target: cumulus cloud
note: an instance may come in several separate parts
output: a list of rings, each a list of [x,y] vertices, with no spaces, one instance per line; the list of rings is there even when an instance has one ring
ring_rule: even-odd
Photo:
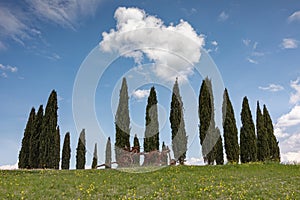
[[[290,95],[290,103],[294,104],[294,106],[288,113],[284,114],[278,118],[276,123],[274,126],[274,133],[279,140],[279,143],[281,151],[281,157],[283,162],[293,162],[295,161],[300,162],[300,153],[299,155],[300,149],[300,105],[298,105],[300,98],[300,77],[293,82],[292,80],[290,86],[296,91]]]
[[[198,35],[191,25],[182,19],[177,25],[171,24],[169,26],[165,25],[163,21],[155,16],[147,14],[144,10],[136,8],[131,8],[119,7],[115,12],[114,16],[117,23],[115,29],[111,29],[110,32],[102,32],[103,39],[100,43],[101,50],[105,52],[116,52],[122,54],[126,57],[133,58],[136,64],[141,64],[145,55],[149,60],[154,62],[153,72],[159,77],[168,81],[174,81],[176,77],[186,79],[189,75],[193,74],[193,68],[191,64],[199,62],[201,54],[200,50],[204,43],[204,38],[202,35]]]
[[[229,17],[229,15],[224,11],[222,11],[219,15],[218,20],[221,21],[226,21]]]
[[[275,84],[269,84],[269,85],[265,87],[259,86],[259,89],[273,92],[277,92],[282,90],[285,88],[283,86]]]
[[[142,99],[148,97],[150,93],[150,90],[143,90],[137,89],[139,90],[135,90],[132,94],[134,98],[135,97],[137,99]]]
[[[293,88],[295,91],[295,92],[291,94],[290,98],[290,102],[291,104],[295,104],[299,102],[300,102],[300,77],[298,77],[295,81],[291,81],[290,85],[292,89]]]
[[[292,38],[285,38],[282,40],[281,47],[284,49],[294,49],[298,47],[298,43],[300,42]]]
[[[300,125],[300,106],[296,106],[292,108],[292,110],[288,113],[283,115],[277,120],[276,127],[279,127],[284,128],[293,126]]]
[[[300,21],[300,11],[297,11],[293,13],[293,14],[288,17],[288,22],[299,21]]]

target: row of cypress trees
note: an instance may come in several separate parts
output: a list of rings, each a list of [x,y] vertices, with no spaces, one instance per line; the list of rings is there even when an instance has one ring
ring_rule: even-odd
[[[275,136],[271,118],[265,105],[262,113],[258,102],[257,104],[256,125],[256,133],[247,97],[243,99],[241,116],[242,126],[240,132],[240,145],[238,142],[238,132],[233,108],[226,88],[223,97],[223,122],[224,144],[226,154],[228,162],[239,162],[239,157],[242,163],[248,162],[272,160],[273,161],[280,161],[280,156],[278,143]],[[22,141],[22,145],[19,156],[19,168],[49,168],[58,169],[60,160],[60,131],[57,122],[57,95],[55,89],[50,94],[44,115],[42,104],[36,114],[34,108],[31,110]],[[198,111],[200,124],[199,127],[199,134],[203,157],[205,162],[209,164],[224,164],[223,143],[219,128],[215,126],[214,107],[214,102],[211,79],[205,78],[202,83],[199,95],[199,106]],[[184,164],[186,156],[188,138],[186,134],[185,127],[183,109],[183,105],[179,90],[177,78],[173,87],[169,118],[171,126],[172,136],[172,147],[175,159],[181,164]],[[126,79],[123,78],[120,92],[118,108],[115,118],[115,128],[116,132],[115,149],[116,162],[122,167],[121,159],[124,152],[129,150],[130,146],[130,123],[128,103],[128,89]],[[159,150],[159,129],[156,92],[154,87],[152,87],[148,98],[146,110],[145,125],[144,152],[148,152]],[[85,130],[83,129],[79,137],[76,152],[76,169],[84,169],[86,161],[85,158],[86,149],[85,144]],[[67,132],[64,139],[61,167],[63,169],[69,169],[70,158],[71,154],[70,143],[70,133]],[[109,137],[106,146],[106,153],[105,168],[111,168],[111,142]],[[97,154],[97,144],[95,144],[93,159],[92,168],[96,168],[98,159]],[[135,134],[133,147],[140,153],[140,145],[137,137]],[[139,156],[136,156],[133,161],[134,165],[139,165],[140,161]],[[163,141],[162,150],[167,150],[168,148]],[[167,158],[165,155],[163,163],[167,163]],[[150,165],[154,161],[148,161]]]
[[[21,149],[19,155],[19,159],[18,168],[49,168],[58,169],[60,160],[60,132],[59,127],[57,124],[57,94],[55,90],[50,93],[44,114],[43,105],[40,106],[38,111],[39,112],[35,113],[35,108],[32,108],[29,117],[24,133]]]
[[[225,149],[227,157],[228,162],[235,163],[239,163],[239,158],[242,163],[252,162],[259,161],[273,161],[280,162],[280,152],[278,142],[274,134],[274,130],[272,121],[269,113],[265,104],[263,107],[263,114],[260,108],[259,102],[257,102],[256,119],[256,131],[248,101],[247,96],[243,98],[241,117],[242,126],[240,130],[240,145],[238,142],[238,130],[236,124],[233,107],[231,102],[229,96],[227,89],[225,89],[223,97],[223,105],[222,109],[223,113],[223,128],[225,144]]]
[[[266,106],[263,107],[263,114],[260,110],[259,103],[257,103],[256,132],[247,97],[243,99],[241,118],[242,126],[240,132],[240,143],[238,140],[238,132],[233,107],[231,103],[227,89],[225,89],[223,97],[223,104],[222,108],[223,114],[223,126],[224,146],[228,162],[237,164],[240,160],[242,163],[260,161],[280,161],[280,150],[274,132],[272,121]],[[198,112],[200,125],[199,130],[200,143],[204,160],[207,164],[224,164],[223,142],[220,130],[215,124],[214,107],[214,100],[212,88],[212,83],[209,78],[205,78],[201,85],[199,96],[199,105]],[[182,101],[179,90],[177,78],[173,88],[169,121],[170,119],[172,136],[172,148],[175,158],[180,164],[184,164],[187,148],[187,137],[185,129]],[[116,161],[119,163],[123,149],[128,149],[129,145],[130,127],[128,103],[127,79],[123,78],[118,108],[115,119],[116,137],[115,147],[116,157]],[[156,88],[152,87],[148,98],[145,117],[146,125],[144,143],[144,152],[149,152],[159,150],[159,128],[157,113],[157,99],[155,89]]]
[[[36,114],[34,106],[31,110],[24,133],[21,148],[19,154],[19,158],[18,167],[21,169],[33,169],[42,168],[59,169],[60,157],[60,130],[57,124],[58,117],[57,116],[58,105],[57,104],[57,94],[55,90],[53,90],[50,95],[47,102],[46,108],[44,113],[43,105],[40,105],[38,112]],[[86,151],[85,142],[85,130],[83,129],[78,140],[78,144],[76,154],[76,169],[84,169],[85,163],[85,155]],[[67,132],[64,138],[63,146],[62,150],[61,169],[69,169],[70,165],[71,152],[70,143],[70,134],[71,133]]]
[[[182,100],[180,94],[178,85],[178,81],[176,79],[173,89],[171,105],[170,115],[169,119],[171,124],[172,134],[172,147],[174,154],[175,159],[179,161],[182,165],[186,157],[187,145],[187,137],[185,127],[183,112],[183,107]],[[115,120],[116,139],[115,144],[115,150],[116,160],[122,168],[122,155],[130,146],[129,138],[130,134],[130,123],[128,103],[128,89],[126,79],[127,78],[123,78],[119,98],[119,102]],[[143,147],[145,153],[154,151],[159,150],[160,143],[159,142],[159,125],[158,120],[157,97],[154,85],[150,90],[149,96],[147,101],[145,121],[145,129]],[[144,165],[149,165],[154,164],[155,160],[149,160],[146,153],[145,158]],[[138,151],[140,151],[139,146],[138,139],[135,135],[134,142],[134,148],[138,147]],[[163,141],[162,150],[167,150],[167,147]],[[167,158],[165,155],[162,162],[167,164]],[[139,158],[134,162],[137,164],[139,163]]]

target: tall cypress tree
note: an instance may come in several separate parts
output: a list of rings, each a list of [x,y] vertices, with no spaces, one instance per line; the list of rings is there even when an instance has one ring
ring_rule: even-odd
[[[216,155],[216,164],[219,165],[223,165],[224,163],[224,159],[223,146],[222,139],[219,128],[218,127],[214,130],[216,131],[216,135],[219,135],[217,142],[215,146],[216,148],[215,147]]]
[[[94,151],[93,155],[92,168],[92,169],[96,169],[98,161],[97,148],[97,143],[95,143]]]
[[[241,161],[242,163],[253,162],[257,161],[257,150],[256,139],[254,122],[253,121],[252,116],[247,97],[244,97],[242,106],[241,117],[242,125],[240,133],[240,139],[241,157]]]
[[[85,158],[86,154],[86,148],[85,144],[86,146],[85,133],[85,129],[82,129],[81,134],[80,132],[80,136],[78,140],[78,143],[76,151],[76,169],[85,169],[86,157]]]
[[[214,138],[219,136],[216,134],[214,116],[214,112],[213,97],[211,80],[207,78],[202,82],[199,95],[199,107],[198,112],[200,123],[199,129],[200,143],[202,147],[202,154],[205,162],[209,164],[213,164],[215,159],[216,154],[215,153],[215,142],[216,138]]]
[[[105,156],[105,167],[106,169],[110,169],[111,167],[111,145],[110,138],[109,136],[106,143]]]
[[[20,169],[27,168],[31,168],[29,161],[31,148],[31,144],[30,140],[32,136],[34,129],[35,114],[35,110],[36,109],[32,108],[28,119],[24,133],[24,136],[22,140],[22,144],[21,149],[19,153],[19,159],[18,166]]]
[[[230,100],[227,89],[225,89],[223,97],[223,104],[222,108],[223,116],[223,128],[225,152],[226,152],[228,162],[233,163],[238,163],[239,161],[239,155],[240,149],[239,151],[238,136],[238,130],[237,130],[233,107]]]
[[[30,140],[31,145],[29,159],[30,166],[33,168],[39,168],[39,160],[40,142],[40,137],[42,130],[43,117],[44,113],[43,109],[43,105],[40,105],[34,121],[34,129]]]
[[[148,98],[146,110],[146,118],[145,116],[146,124],[145,132],[144,145],[144,151],[146,152],[150,152],[155,150],[159,150],[159,131],[158,116],[157,103],[158,103],[155,89],[156,88],[152,87]]]
[[[272,121],[269,113],[266,106],[264,104],[263,109],[263,114],[264,122],[267,134],[268,145],[269,147],[269,152],[270,152],[268,160],[270,160],[280,162],[280,151],[278,143],[279,143],[276,138],[274,134],[274,130]]]
[[[53,90],[49,96],[45,111],[45,114],[43,118],[42,132],[40,138],[40,155],[39,157],[40,167],[51,168],[57,168],[58,164],[57,163],[57,148],[58,144],[57,136],[58,132],[57,127],[57,112],[58,108],[57,103],[57,94],[55,90]]]
[[[180,164],[184,164],[184,161],[186,157],[187,145],[187,135],[186,135],[184,118],[183,109],[183,105],[179,90],[178,81],[176,77],[175,85],[174,83],[173,89],[171,105],[170,114],[169,120],[170,120],[172,132],[172,147],[174,154],[175,159],[179,161]]]
[[[257,102],[256,119],[257,145],[257,157],[258,161],[264,161],[268,159],[268,157],[270,154],[268,142],[268,137],[264,121],[264,118],[261,111],[260,106],[258,100]]]
[[[126,78],[123,78],[119,98],[119,102],[116,115],[115,118],[116,141],[115,142],[115,152],[116,160],[119,165],[117,166],[122,166],[122,163],[120,163],[122,155],[123,150],[126,148],[130,148],[130,144],[129,140],[130,136],[130,120],[129,116],[128,99],[129,99],[128,94],[128,89],[127,85]]]
[[[68,170],[70,166],[71,149],[70,146],[70,134],[71,133],[67,132],[64,138],[64,140],[62,152],[62,158],[61,169],[66,169]]]
[[[134,154],[133,163],[135,166],[139,166],[140,164],[140,153],[139,155],[140,151],[140,145],[139,140],[136,134],[135,135],[133,143],[133,149],[137,150],[136,151],[136,154]]]
[[[105,168],[111,168],[111,163],[112,159],[111,152],[111,141],[109,136],[106,144],[105,162]]]

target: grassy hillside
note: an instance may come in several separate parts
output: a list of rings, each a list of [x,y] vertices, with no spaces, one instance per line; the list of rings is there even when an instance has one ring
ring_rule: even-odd
[[[252,198],[257,199],[300,199],[300,165],[260,164],[245,164],[243,165],[205,166],[187,166],[167,167],[153,172],[143,173],[128,173],[115,170],[72,170],[68,171],[48,170],[34,170],[0,171],[0,199],[108,199],[217,199],[248,199]]]

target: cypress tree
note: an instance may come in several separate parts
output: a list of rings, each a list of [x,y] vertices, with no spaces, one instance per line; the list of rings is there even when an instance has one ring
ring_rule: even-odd
[[[256,139],[254,122],[253,121],[252,116],[247,97],[244,97],[242,106],[241,117],[242,125],[240,133],[240,139],[241,157],[241,161],[242,163],[253,162],[257,161],[257,152]]]
[[[238,134],[238,130],[237,130],[233,107],[230,100],[227,89],[225,89],[223,97],[223,104],[222,108],[223,116],[223,128],[225,152],[226,152],[228,162],[233,163],[238,163],[239,161],[239,153]]]
[[[167,151],[167,147],[163,141],[162,146],[162,151],[163,155],[162,153],[161,163],[163,166],[168,165],[168,158]]]
[[[120,167],[121,165],[122,167],[122,163],[120,163],[123,151],[127,148],[127,149],[130,148],[130,144],[129,140],[130,136],[130,120],[129,116],[128,99],[129,99],[128,94],[128,90],[127,83],[125,78],[123,78],[119,98],[119,102],[116,115],[115,118],[116,141],[115,142],[115,152],[116,160]]]
[[[97,148],[97,143],[95,143],[94,151],[93,155],[92,168],[92,169],[96,169],[98,161]]]
[[[86,148],[85,144],[86,146],[85,133],[85,129],[82,129],[81,134],[80,132],[80,136],[78,140],[78,144],[76,150],[76,169],[85,169],[86,157],[85,158],[86,154]]]
[[[34,128],[35,114],[35,108],[32,108],[30,113],[29,116],[24,133],[24,136],[22,140],[22,144],[21,149],[19,153],[19,159],[18,166],[20,169],[27,168],[31,168],[29,161],[31,148],[30,140],[32,136]]]
[[[40,105],[34,121],[34,129],[30,139],[31,143],[30,153],[29,158],[30,166],[33,168],[39,168],[39,160],[40,142],[40,137],[42,130],[43,117],[44,113],[43,109],[43,105]]]
[[[105,168],[111,168],[111,163],[112,159],[111,152],[111,141],[109,136],[106,144],[105,162]]]
[[[263,109],[263,114],[264,122],[267,134],[268,145],[269,147],[269,152],[270,152],[268,160],[280,162],[280,151],[278,143],[279,143],[276,138],[274,134],[274,130],[272,121],[269,113],[266,106],[264,104]]]
[[[199,107],[198,112],[200,123],[199,129],[200,143],[202,147],[202,154],[205,162],[209,164],[213,164],[215,159],[216,154],[215,153],[215,144],[214,142],[216,138],[214,137],[218,137],[216,134],[214,116],[214,112],[213,97],[211,80],[207,78],[202,82],[199,95]]]
[[[146,124],[145,132],[144,145],[144,150],[145,152],[149,152],[157,150],[159,150],[159,126],[158,119],[157,102],[158,104],[155,88],[151,87],[150,93],[148,98],[146,110],[146,118],[145,116]],[[153,164],[155,160],[148,160],[147,156],[145,156],[145,160],[146,160],[145,164]],[[149,163],[146,162],[150,161],[149,162]]]
[[[221,137],[219,128],[216,128],[215,130],[217,135],[219,135],[219,137],[215,146],[216,147],[215,151],[216,149],[216,164],[219,165],[223,165],[224,163],[224,157],[223,148],[222,137]]]
[[[64,140],[62,152],[62,158],[61,169],[66,169],[68,170],[70,166],[71,149],[70,146],[70,134],[71,133],[67,132],[64,138]]]
[[[171,105],[170,111],[170,115],[169,119],[171,124],[172,134],[172,147],[174,154],[175,159],[178,160],[181,165],[184,164],[184,161],[186,157],[187,145],[187,135],[186,135],[184,118],[183,109],[183,105],[179,90],[178,81],[176,77],[175,85],[174,83],[173,89]]]
[[[55,90],[53,90],[50,95],[45,109],[45,114],[43,118],[42,131],[40,138],[40,153],[39,157],[40,167],[47,168],[56,168],[58,167],[57,160],[57,148],[59,140],[57,138],[57,134],[59,134],[57,128],[57,112],[58,108],[57,103],[57,94]]]
[[[140,164],[140,154],[139,156],[140,150],[140,146],[138,138],[136,134],[135,133],[133,148],[134,149],[136,150],[136,154],[134,154],[133,163],[135,166],[139,166]]]
[[[265,123],[264,125],[264,120],[260,107],[258,100],[257,102],[256,121],[257,139],[257,157],[258,161],[264,161],[268,159],[268,157],[270,154],[268,142],[268,136],[266,130]]]

